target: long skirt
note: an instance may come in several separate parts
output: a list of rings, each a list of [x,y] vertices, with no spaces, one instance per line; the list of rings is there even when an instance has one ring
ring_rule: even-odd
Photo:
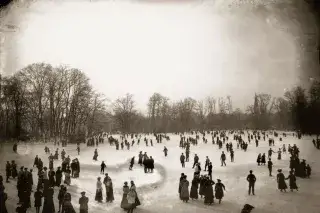
[[[196,187],[192,186],[190,192],[190,198],[193,199],[198,199],[198,187]]]
[[[288,183],[290,184],[289,185],[290,189],[298,189],[297,185],[295,181],[294,182],[292,181]]]
[[[127,194],[123,194],[123,195],[120,207],[125,210],[128,210],[129,209],[131,205],[128,203]]]
[[[102,202],[103,199],[102,190],[96,190],[95,200],[99,202]]]
[[[212,204],[214,201],[214,197],[213,190],[212,186],[207,186],[205,190],[205,196],[204,203],[207,204]]]
[[[222,199],[224,195],[224,193],[222,189],[219,189],[215,191],[215,195],[216,199]]]
[[[278,189],[283,190],[287,189],[287,185],[285,181],[279,181],[278,185]]]
[[[205,188],[204,184],[200,184],[199,195],[202,195],[202,197],[205,193]]]
[[[52,199],[52,198],[48,199],[44,199],[44,203],[42,213],[55,213],[55,208],[54,203]]]
[[[110,187],[110,189],[109,187],[106,195],[106,201],[109,202],[113,201],[114,199],[113,188]]]

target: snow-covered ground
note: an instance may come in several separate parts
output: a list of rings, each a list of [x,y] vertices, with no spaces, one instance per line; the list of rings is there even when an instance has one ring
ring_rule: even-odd
[[[186,168],[181,168],[179,157],[183,150],[179,147],[179,136],[170,134],[171,141],[164,140],[162,144],[157,144],[153,138],[154,147],[146,147],[142,140],[139,146],[135,145],[128,150],[116,150],[114,146],[111,146],[106,142],[98,147],[99,156],[97,163],[92,160],[95,147],[87,147],[82,144],[80,156],[76,155],[76,145],[69,145],[65,149],[72,159],[76,157],[80,160],[81,169],[80,178],[72,180],[71,186],[67,188],[72,196],[73,205],[78,213],[78,201],[81,191],[86,191],[90,200],[89,212],[101,213],[106,211],[114,213],[125,212],[119,207],[122,196],[122,187],[124,181],[134,180],[136,184],[138,193],[142,204],[134,212],[149,213],[187,213],[191,212],[204,213],[209,212],[232,213],[239,213],[244,204],[248,203],[256,207],[252,213],[319,213],[320,205],[318,201],[320,194],[320,168],[318,163],[320,159],[320,151],[314,148],[311,141],[313,137],[305,136],[300,140],[288,135],[281,143],[277,137],[273,149],[277,150],[284,144],[296,144],[300,149],[300,155],[302,159],[306,159],[312,168],[312,179],[297,179],[297,183],[300,188],[298,192],[292,192],[282,193],[277,190],[277,184],[275,179],[276,169],[281,168],[287,177],[289,164],[289,154],[283,154],[283,160],[277,160],[273,154],[274,170],[274,177],[268,177],[268,169],[264,166],[257,166],[256,161],[258,153],[266,153],[269,148],[267,141],[261,141],[257,149],[252,141],[247,152],[237,149],[233,140],[235,155],[235,162],[231,163],[227,154],[227,167],[220,167],[220,157],[221,151],[226,151],[224,146],[222,150],[218,149],[217,145],[211,144],[211,135],[207,136],[209,144],[203,144],[201,139],[197,147],[191,145],[190,162],[186,163]],[[184,203],[178,198],[178,185],[180,174],[185,172],[190,182],[193,175],[193,157],[197,153],[203,165],[207,155],[213,163],[213,180],[220,178],[226,187],[225,197],[220,205],[206,206],[201,199]],[[19,167],[24,166],[30,169],[36,154],[43,159],[44,165],[48,165],[48,157],[44,152],[44,144],[19,144],[18,154],[13,154],[12,145],[3,144],[0,153],[0,174],[5,175],[5,162],[15,160]],[[113,181],[115,202],[98,204],[94,199],[96,180],[100,176],[100,164],[103,159],[107,165],[107,171]],[[128,170],[128,160],[135,155],[137,164],[139,150],[146,152],[155,159],[156,168],[153,174],[145,174],[140,166],[135,164],[132,172]],[[9,196],[7,203],[8,213],[13,213],[18,200],[16,186],[16,181],[12,180],[4,185]],[[256,196],[248,196],[246,176],[251,168],[257,177],[256,190]],[[169,149],[168,156],[164,156],[163,149],[164,145]],[[34,182],[37,183],[36,167],[33,172]],[[56,148],[51,144],[46,144],[53,152]],[[62,164],[60,160],[55,162],[55,168]],[[56,199],[58,192],[57,187],[54,195]],[[27,212],[35,212],[34,207]],[[229,137],[230,142],[234,137]]]

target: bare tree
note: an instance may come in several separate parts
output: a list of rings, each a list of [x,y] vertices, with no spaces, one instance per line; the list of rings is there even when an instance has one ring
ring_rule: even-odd
[[[117,99],[113,104],[113,109],[114,117],[116,121],[120,127],[121,130],[125,132],[130,132],[132,121],[133,123],[133,118],[136,112],[135,107],[135,102],[132,94],[127,93],[124,97],[120,98]]]

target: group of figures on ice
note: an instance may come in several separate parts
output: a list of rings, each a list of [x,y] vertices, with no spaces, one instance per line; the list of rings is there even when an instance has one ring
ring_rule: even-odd
[[[49,155],[48,167],[44,166],[42,160],[36,155],[32,169],[20,165],[19,173],[17,170],[17,165],[15,161],[7,162],[6,171],[6,182],[8,183],[10,179],[16,180],[19,201],[15,212],[24,213],[31,207],[31,199],[33,196],[36,212],[39,213],[42,206],[42,213],[55,213],[57,208],[59,213],[75,213],[71,195],[68,191],[72,178],[79,178],[80,172],[80,161],[76,158],[71,161],[70,156],[65,157],[66,153],[64,149],[61,152],[61,164],[55,171],[54,162],[59,160],[59,149],[56,149],[55,154],[51,154],[49,148],[45,147],[45,153]],[[224,143],[226,148],[226,154],[223,150],[220,158],[221,162],[221,166],[226,166],[227,154],[230,154],[230,161],[234,162],[235,151],[233,143],[229,139],[232,135],[237,144],[236,145],[238,151],[246,152],[251,141],[255,141],[256,146],[259,146],[259,141],[269,139],[269,146],[274,146],[274,140],[269,137],[268,133],[256,131],[252,132],[247,132],[248,136],[248,143],[244,139],[245,131],[203,131],[187,133],[175,133],[181,137],[180,142],[180,148],[186,151],[180,157],[182,167],[185,168],[185,162],[189,162],[190,149],[194,146],[198,146],[201,135],[204,143],[208,143],[205,135],[211,135],[213,145],[217,145],[222,150]],[[191,187],[186,174],[182,173],[180,178],[178,190],[180,199],[184,202],[188,202],[191,197],[192,200],[202,198],[204,198],[204,204],[210,205],[214,203],[214,199],[217,199],[220,205],[225,193],[226,187],[219,178],[213,182],[212,173],[213,162],[206,155],[204,171],[202,170],[199,156],[196,153],[193,164],[194,172],[192,176]],[[288,149],[290,156],[289,174],[286,178],[281,169],[278,170],[276,181],[280,191],[284,191],[288,188],[285,180],[288,179],[291,191],[299,189],[296,182],[296,177],[307,178],[311,177],[311,167],[307,165],[305,160],[300,161],[299,154],[299,149],[296,145],[290,146],[289,144]],[[129,185],[125,182],[123,188],[123,194],[120,206],[125,210],[132,213],[137,206],[141,205],[135,184],[132,180]],[[114,199],[112,178],[106,173],[102,183],[100,176],[97,178],[95,195],[94,200],[99,203],[103,201],[103,191],[105,190],[106,202],[112,203]],[[110,144],[116,146],[116,150],[119,150],[117,144],[125,143],[129,147],[135,144],[135,138],[139,143],[142,135],[126,134],[122,135],[119,141],[113,137],[102,134],[107,137]],[[146,173],[153,172],[154,166],[154,159],[141,151],[138,155],[138,164],[143,165]],[[0,178],[0,212],[8,213],[5,206],[7,195],[5,192],[5,187],[2,176]],[[89,199],[84,190],[78,202],[80,213],[89,213]],[[255,184],[257,180],[251,169],[246,179],[248,183],[248,195],[255,194]],[[272,155],[274,152],[271,148],[268,151],[268,159],[267,167],[271,176],[273,164]],[[160,134],[148,134],[144,136],[155,136],[157,143],[162,143],[163,138],[170,140],[168,136]],[[36,166],[37,170],[38,181],[35,187],[33,181],[33,167]],[[265,165],[265,154],[257,157],[258,166]],[[242,210],[243,213],[250,212],[254,207],[247,203]],[[281,153],[286,153],[286,148],[284,144],[278,152],[278,160],[281,160]],[[143,138],[147,147],[149,143],[153,146],[152,139]],[[96,146],[104,141],[100,135],[96,140]],[[104,174],[106,166],[102,161],[100,172]],[[132,170],[135,156],[131,158],[129,169]],[[58,195],[54,196],[54,187],[60,187]],[[93,159],[98,161],[98,151],[96,148]],[[163,150],[165,156],[168,156],[168,150],[165,146]],[[54,204],[54,197],[58,198],[58,208]],[[94,140],[90,139],[88,146],[94,146]],[[76,148],[79,156],[80,152],[79,143]],[[131,135],[132,140],[131,145],[128,141]],[[17,151],[16,144],[13,151]],[[32,197],[33,188],[35,188],[34,193]],[[273,133],[276,138],[278,134]],[[284,133],[283,138],[287,137]]]

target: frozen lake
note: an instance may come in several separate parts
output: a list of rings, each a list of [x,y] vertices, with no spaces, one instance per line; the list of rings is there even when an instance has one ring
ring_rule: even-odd
[[[135,145],[128,150],[117,150],[106,142],[98,147],[99,156],[97,163],[92,160],[95,147],[87,147],[82,144],[80,156],[77,155],[75,144],[64,148],[71,159],[76,157],[80,160],[81,170],[80,177],[72,180],[71,185],[68,189],[72,196],[73,205],[78,213],[78,200],[81,191],[86,191],[90,200],[89,212],[101,213],[106,211],[115,213],[124,212],[119,206],[122,198],[122,187],[124,181],[134,180],[136,184],[138,193],[142,204],[135,212],[176,213],[187,213],[191,212],[204,213],[209,212],[238,213],[246,202],[256,207],[252,212],[267,213],[281,212],[286,213],[302,212],[311,213],[319,213],[320,205],[317,198],[320,194],[320,171],[318,163],[320,159],[320,150],[315,149],[311,141],[313,137],[305,136],[300,140],[288,135],[281,143],[277,137],[273,149],[277,150],[284,144],[296,144],[300,149],[301,159],[306,159],[312,168],[312,179],[303,179],[297,178],[299,192],[292,192],[282,193],[277,190],[277,184],[275,179],[276,169],[281,168],[287,177],[289,170],[289,154],[284,154],[281,160],[277,160],[275,153],[272,158],[274,165],[273,171],[274,177],[269,177],[267,167],[263,166],[258,167],[256,163],[258,153],[266,153],[269,148],[267,141],[261,141],[256,149],[254,142],[249,145],[247,153],[236,148],[236,143],[233,139],[233,135],[229,135],[229,141],[233,142],[235,154],[235,162],[231,164],[229,154],[227,152],[227,167],[220,167],[220,155],[222,150],[226,152],[225,145],[220,151],[217,145],[211,144],[211,135],[207,135],[208,144],[204,144],[200,139],[198,146],[190,146],[190,162],[186,162],[186,168],[181,168],[179,157],[183,151],[179,146],[179,136],[170,134],[171,141],[163,140],[163,144],[157,144],[152,136],[154,143],[154,147],[146,147],[142,140],[139,146]],[[202,199],[183,204],[178,197],[178,185],[180,174],[185,172],[191,185],[193,173],[192,167],[194,154],[198,154],[202,166],[207,155],[213,163],[213,180],[220,178],[227,188],[221,205],[205,206]],[[44,154],[44,144],[19,144],[18,154],[13,153],[12,145],[2,144],[0,158],[1,162],[0,172],[4,177],[5,171],[5,161],[16,160],[18,167],[23,166],[31,168],[36,154],[44,161],[44,165],[48,166],[48,155]],[[106,162],[108,172],[113,181],[115,202],[98,204],[94,200],[96,180],[100,176],[100,165],[102,160]],[[145,174],[142,167],[137,164],[139,151],[146,152],[155,159],[156,168],[153,174]],[[10,213],[12,212],[18,202],[17,198],[16,181],[12,180],[4,185],[9,196],[7,207]],[[256,188],[256,196],[248,196],[246,176],[251,168],[257,177]],[[136,161],[132,171],[128,170],[128,160],[136,155]],[[168,156],[164,156],[163,149],[164,145],[169,149]],[[45,144],[53,151],[57,148],[51,144]],[[36,167],[33,173],[35,183],[37,183]],[[55,168],[62,163],[55,160]],[[58,188],[56,188],[54,197],[57,197]],[[31,208],[28,212],[35,212],[35,208]],[[59,147],[59,153],[63,148]],[[32,207],[33,205],[33,194],[32,196]],[[246,140],[247,136],[242,137]]]

